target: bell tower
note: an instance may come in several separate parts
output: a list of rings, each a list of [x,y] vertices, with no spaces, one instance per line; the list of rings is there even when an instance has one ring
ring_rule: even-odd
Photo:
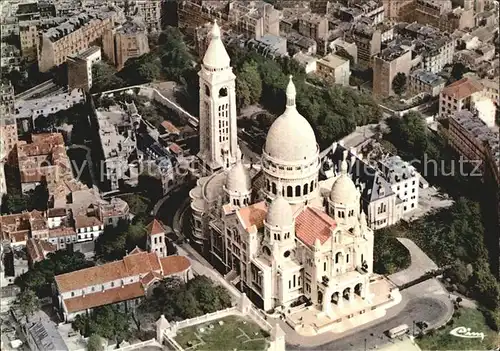
[[[221,39],[220,28],[215,20],[211,32],[211,40],[204,56],[202,67],[199,73],[200,91],[200,114],[199,118],[200,148],[198,156],[202,164],[202,175],[208,175],[222,168],[229,169],[236,161],[238,151],[237,137],[236,98],[235,83],[236,77],[233,73],[228,54]]]

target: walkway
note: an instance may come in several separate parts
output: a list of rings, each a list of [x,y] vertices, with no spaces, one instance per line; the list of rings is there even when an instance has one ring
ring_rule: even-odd
[[[388,278],[392,281],[398,286],[402,285],[415,280],[421,277],[426,273],[433,270],[438,269],[438,267],[412,240],[405,238],[397,238],[409,251],[411,256],[411,265],[406,269],[388,276]]]

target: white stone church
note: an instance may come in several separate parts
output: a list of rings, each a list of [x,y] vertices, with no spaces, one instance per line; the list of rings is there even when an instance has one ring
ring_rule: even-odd
[[[204,57],[200,76],[200,148],[199,157],[204,175],[190,194],[193,217],[192,242],[228,280],[244,292],[261,309],[283,314],[290,325],[303,335],[312,335],[327,331],[340,332],[383,316],[387,308],[400,302],[401,296],[397,288],[384,278],[372,272],[374,235],[367,223],[365,214],[360,208],[360,193],[349,176],[345,159],[339,166],[339,176],[333,180],[318,182],[318,175],[320,166],[319,149],[313,129],[308,122],[295,108],[296,90],[291,77],[286,90],[286,104],[284,113],[276,119],[269,130],[259,165],[244,165],[238,145],[235,82],[229,57],[221,39],[219,26],[215,23],[212,30],[212,38]]]

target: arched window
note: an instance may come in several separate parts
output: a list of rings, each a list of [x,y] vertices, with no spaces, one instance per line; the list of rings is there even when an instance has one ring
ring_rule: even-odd
[[[295,196],[301,196],[301,186],[299,185],[297,185],[295,191]]]
[[[208,86],[209,85],[205,85],[205,95],[209,97],[210,97],[210,90]]]
[[[293,190],[292,186],[287,186],[287,197],[293,197]]]
[[[224,87],[220,89],[219,92],[219,97],[224,97],[228,96],[228,91],[226,87]]]
[[[273,194],[277,194],[277,191],[276,184],[274,181],[272,184],[272,192]]]
[[[270,185],[270,184],[269,180],[266,180],[266,187],[269,192],[271,190]]]
[[[339,263],[341,259],[341,254],[342,256],[341,252],[338,252],[335,256],[335,263],[337,264]]]
[[[307,182],[304,186],[303,194],[306,195],[308,194],[308,186]]]
[[[310,191],[313,191],[314,187],[314,181],[311,181],[310,187]]]
[[[349,263],[349,254],[347,254],[346,257],[346,263]]]

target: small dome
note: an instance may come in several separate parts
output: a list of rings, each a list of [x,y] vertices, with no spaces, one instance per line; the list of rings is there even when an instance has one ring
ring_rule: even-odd
[[[359,193],[354,183],[351,179],[347,174],[341,174],[332,186],[330,194],[330,200],[335,203],[345,205],[349,205],[354,204],[358,201],[358,197]]]
[[[251,179],[247,168],[243,165],[241,161],[238,161],[229,171],[226,177],[226,187],[228,191],[234,192],[245,193],[251,191]]]
[[[274,121],[267,135],[264,150],[268,155],[275,159],[287,162],[294,162],[308,160],[317,156],[317,146],[315,134],[310,124],[296,109],[295,103],[296,90],[290,75],[290,80],[286,89],[287,103],[284,113]]]
[[[292,209],[290,205],[282,196],[277,196],[271,203],[268,208],[267,212],[266,221],[269,226],[274,227],[283,227],[290,226],[293,222],[293,216]]]
[[[227,52],[221,39],[220,28],[215,20],[211,32],[211,40],[203,58],[203,64],[209,68],[215,69],[220,68],[226,68],[230,67],[230,58]]]

